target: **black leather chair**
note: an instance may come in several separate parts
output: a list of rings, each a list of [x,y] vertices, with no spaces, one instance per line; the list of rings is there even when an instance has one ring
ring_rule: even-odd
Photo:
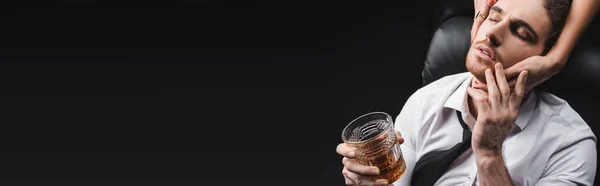
[[[545,82],[542,86],[538,87],[552,93],[565,100],[577,111],[593,130],[596,136],[600,136],[600,111],[596,108],[600,106],[600,35],[594,35],[600,26],[596,17],[584,34],[571,55],[564,69],[557,75]],[[465,65],[466,54],[470,45],[470,31],[473,21],[473,9],[472,0],[467,1],[440,1],[440,7],[437,13],[437,17],[431,41],[426,57],[422,74],[423,85],[430,83],[444,76],[467,71]],[[600,178],[598,175],[598,170],[595,178]]]

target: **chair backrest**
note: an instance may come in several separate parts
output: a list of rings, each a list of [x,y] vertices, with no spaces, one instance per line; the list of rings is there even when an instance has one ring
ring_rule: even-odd
[[[470,36],[470,32],[464,28],[470,28],[472,24],[472,20],[466,17],[454,17],[445,21],[435,32],[431,41],[425,60],[424,68],[422,72],[423,84],[424,85],[428,84],[442,77],[449,75],[467,71],[465,65],[466,55],[470,46],[469,40]]]

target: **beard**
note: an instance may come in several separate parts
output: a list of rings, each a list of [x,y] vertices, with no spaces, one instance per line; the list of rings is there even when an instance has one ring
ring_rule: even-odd
[[[486,83],[485,72],[486,69],[491,69],[493,74],[495,70],[494,65],[484,60],[476,54],[476,53],[478,49],[474,47],[472,47],[477,45],[473,44],[470,48],[467,54],[466,59],[466,69],[478,80],[483,83]]]

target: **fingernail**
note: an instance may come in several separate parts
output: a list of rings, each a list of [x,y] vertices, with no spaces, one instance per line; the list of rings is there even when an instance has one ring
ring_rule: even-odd
[[[387,186],[388,185],[388,181],[386,180],[381,180],[377,182],[378,185]]]
[[[371,171],[373,174],[377,174],[378,175],[380,173],[378,168],[375,168],[371,169]]]
[[[347,154],[350,155],[348,156],[355,157],[356,154],[354,154],[356,153],[352,151]]]

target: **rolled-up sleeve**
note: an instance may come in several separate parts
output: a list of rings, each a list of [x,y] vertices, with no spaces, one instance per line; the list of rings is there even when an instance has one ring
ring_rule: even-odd
[[[597,161],[596,140],[590,128],[585,130],[575,132],[568,137],[557,151],[551,156],[543,174],[536,184],[540,186],[558,186],[581,185],[593,185],[597,166]]]

